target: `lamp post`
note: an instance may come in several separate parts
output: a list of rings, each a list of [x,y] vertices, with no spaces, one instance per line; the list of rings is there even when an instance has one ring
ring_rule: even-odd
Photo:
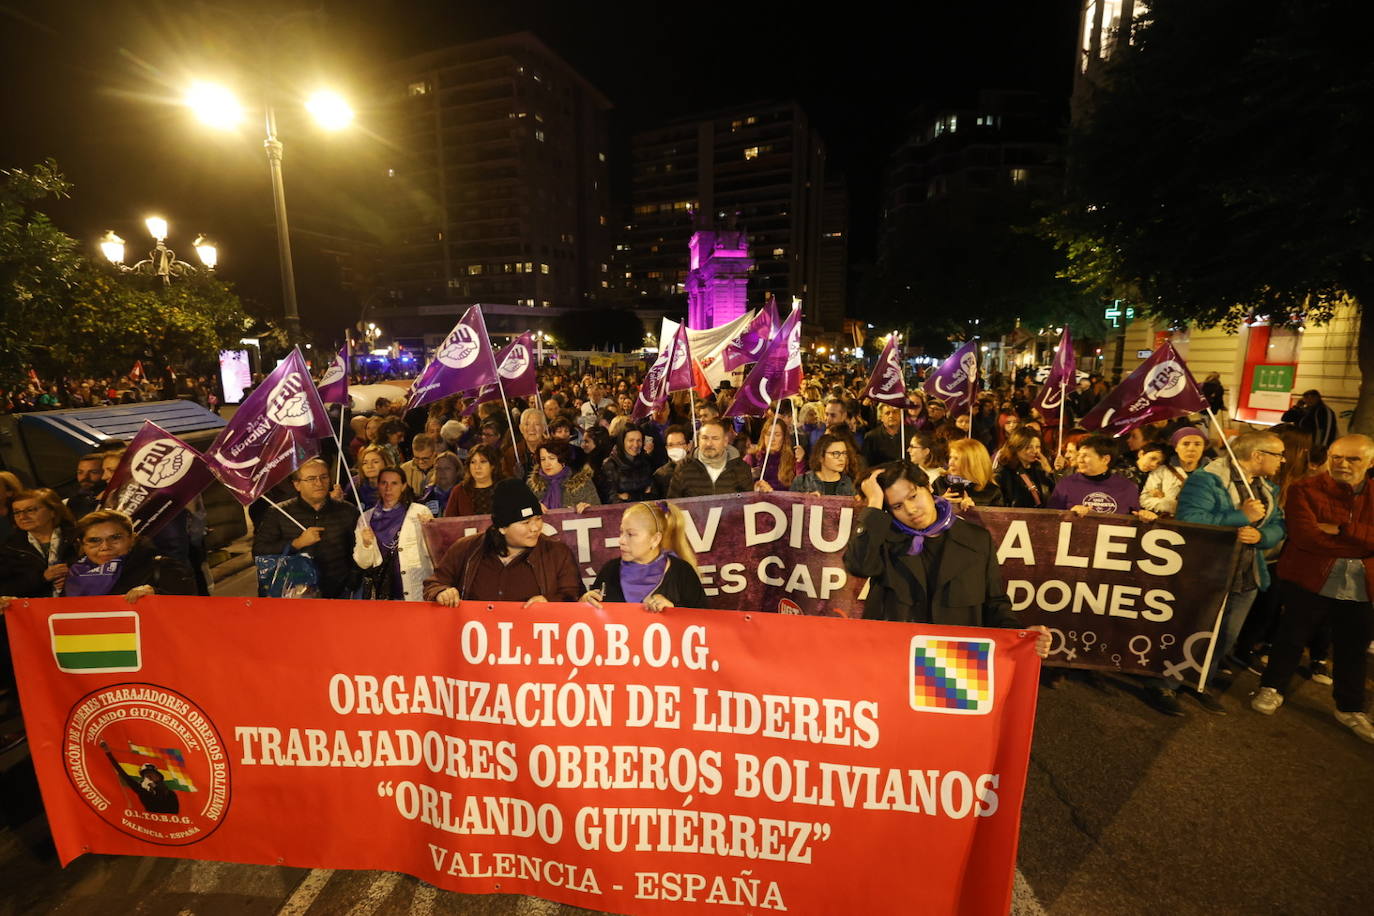
[[[289,340],[294,343],[300,336],[300,320],[297,302],[282,170],[283,145],[278,136],[275,107],[270,102],[263,105],[266,136],[264,146],[268,161],[273,200],[283,300],[284,320]],[[216,128],[233,128],[243,120],[243,109],[232,92],[222,86],[206,83],[195,83],[187,93],[186,103],[203,123]],[[319,91],[304,104],[319,126],[329,130],[340,130],[352,122],[353,112],[341,96],[330,91]]]
[[[168,234],[168,222],[159,216],[150,216],[144,222],[155,243],[155,247],[146,258],[130,266],[124,264],[125,241],[111,230],[107,230],[99,243],[100,249],[109,262],[122,271],[133,273],[142,273],[160,277],[166,285],[170,285],[172,277],[180,277],[195,273],[200,270],[213,271],[217,265],[217,248],[205,235],[199,235],[193,243],[202,267],[177,259],[175,252],[164,244]]]

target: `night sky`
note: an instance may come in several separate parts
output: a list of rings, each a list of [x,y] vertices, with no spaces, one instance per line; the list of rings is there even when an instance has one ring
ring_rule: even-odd
[[[521,30],[531,30],[612,100],[612,167],[621,196],[627,187],[627,138],[633,130],[681,115],[765,99],[791,97],[801,100],[830,149],[832,167],[846,174],[853,197],[851,261],[870,258],[877,226],[880,172],[913,107],[956,100],[984,87],[1043,91],[1066,117],[1078,7],[1076,0],[913,3],[898,14],[891,3],[815,5],[767,3],[392,2],[336,0],[319,4],[232,2],[212,6],[190,3],[48,0],[0,4],[0,46],[8,76],[0,117],[4,167],[22,166],[52,155],[76,185],[73,199],[49,209],[64,230],[91,244],[102,229],[113,227],[130,242],[129,259],[143,247],[142,217],[156,209],[172,222],[171,246],[186,249],[195,232],[207,231],[222,245],[222,274],[243,283],[262,270],[275,282],[270,196],[260,122],[235,135],[211,133],[175,104],[184,86],[199,73],[229,81],[248,68],[241,53],[263,30],[240,18],[245,13],[323,8],[328,17],[319,27],[286,34],[274,83],[286,94],[327,80],[358,100],[358,129],[330,137],[295,119],[289,97],[280,104],[287,201],[293,210],[349,192],[336,184],[351,165],[387,161],[386,139],[368,131],[368,73],[391,58]]]

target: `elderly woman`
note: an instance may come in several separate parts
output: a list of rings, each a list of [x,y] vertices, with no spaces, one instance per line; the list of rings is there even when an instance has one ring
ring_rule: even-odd
[[[503,455],[499,446],[488,444],[478,444],[469,451],[467,471],[460,482],[452,490],[443,514],[451,518],[490,513],[495,485],[507,476],[503,470]]]
[[[601,505],[601,500],[594,482],[590,464],[575,472],[570,468],[571,444],[560,440],[549,440],[539,444],[536,450],[538,465],[530,474],[529,485],[540,501],[545,511],[563,508],[575,508],[578,512],[589,505]]]
[[[76,559],[77,544],[74,518],[52,489],[21,490],[12,496],[11,515],[16,529],[0,546],[0,595],[34,598],[59,596],[70,564]]]
[[[602,464],[600,478],[602,499],[607,503],[637,502],[652,496],[653,472],[655,468],[653,460],[645,451],[645,435],[638,427],[629,426],[623,431],[615,448]]]
[[[378,503],[360,516],[355,537],[354,562],[374,584],[373,597],[384,600],[422,600],[424,579],[432,573],[432,562],[420,528],[434,517],[424,504],[417,502],[402,470],[398,466],[381,470],[378,479]]]
[[[77,542],[80,558],[69,566],[64,584],[63,595],[73,597],[122,594],[130,604],[149,594],[192,595],[196,593],[196,585],[191,571],[176,561],[157,554],[150,544],[135,536],[130,518],[119,511],[101,509],[88,514],[76,522]]]

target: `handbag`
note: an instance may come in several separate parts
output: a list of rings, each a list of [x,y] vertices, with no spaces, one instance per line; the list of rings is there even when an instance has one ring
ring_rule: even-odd
[[[257,574],[259,597],[282,598],[320,598],[318,569],[311,557],[301,554],[279,554],[254,557]]]
[[[396,568],[395,559],[397,555],[397,549],[381,548],[382,561],[379,565],[362,570],[361,581],[356,597],[361,600],[393,600],[392,596],[396,579]]]

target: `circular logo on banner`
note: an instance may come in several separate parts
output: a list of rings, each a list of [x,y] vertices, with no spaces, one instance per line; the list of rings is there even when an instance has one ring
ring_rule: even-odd
[[[1084,497],[1081,504],[1087,507],[1095,513],[1116,514],[1118,507],[1117,501],[1109,494],[1099,491],[1095,491]]]
[[[130,467],[131,478],[138,484],[149,489],[156,489],[173,485],[188,472],[192,464],[190,450],[171,439],[162,438],[145,444],[134,454]]]
[[[681,369],[685,364],[687,360],[687,347],[674,346],[671,362],[671,369],[674,371]]]
[[[476,360],[481,348],[479,339],[475,331],[466,325],[459,324],[437,353],[436,357],[440,363],[454,369],[462,369],[468,367]]]
[[[1186,384],[1186,375],[1183,369],[1176,361],[1168,360],[1161,363],[1150,372],[1145,381],[1144,390],[1145,396],[1151,400],[1176,396],[1182,392]]]
[[[522,344],[514,344],[509,353],[499,368],[501,376],[507,379],[516,379],[526,371],[530,363],[530,355],[528,349]]]
[[[210,719],[194,702],[174,690],[146,683],[125,683],[97,689],[76,702],[63,729],[63,760],[75,791],[101,819],[124,834],[155,844],[180,846],[195,843],[212,834],[224,820],[230,801],[230,773],[227,749]]]
[[[301,388],[299,378],[291,374],[278,383],[269,396],[266,413],[269,419],[276,424],[293,427],[305,426],[310,424],[312,417],[305,391]]]
[[[319,386],[323,387],[337,382],[342,379],[345,373],[345,369],[341,362],[336,358],[320,379]]]
[[[967,378],[975,378],[976,374],[978,359],[974,352],[971,351],[964,354],[960,360],[960,366]]]

